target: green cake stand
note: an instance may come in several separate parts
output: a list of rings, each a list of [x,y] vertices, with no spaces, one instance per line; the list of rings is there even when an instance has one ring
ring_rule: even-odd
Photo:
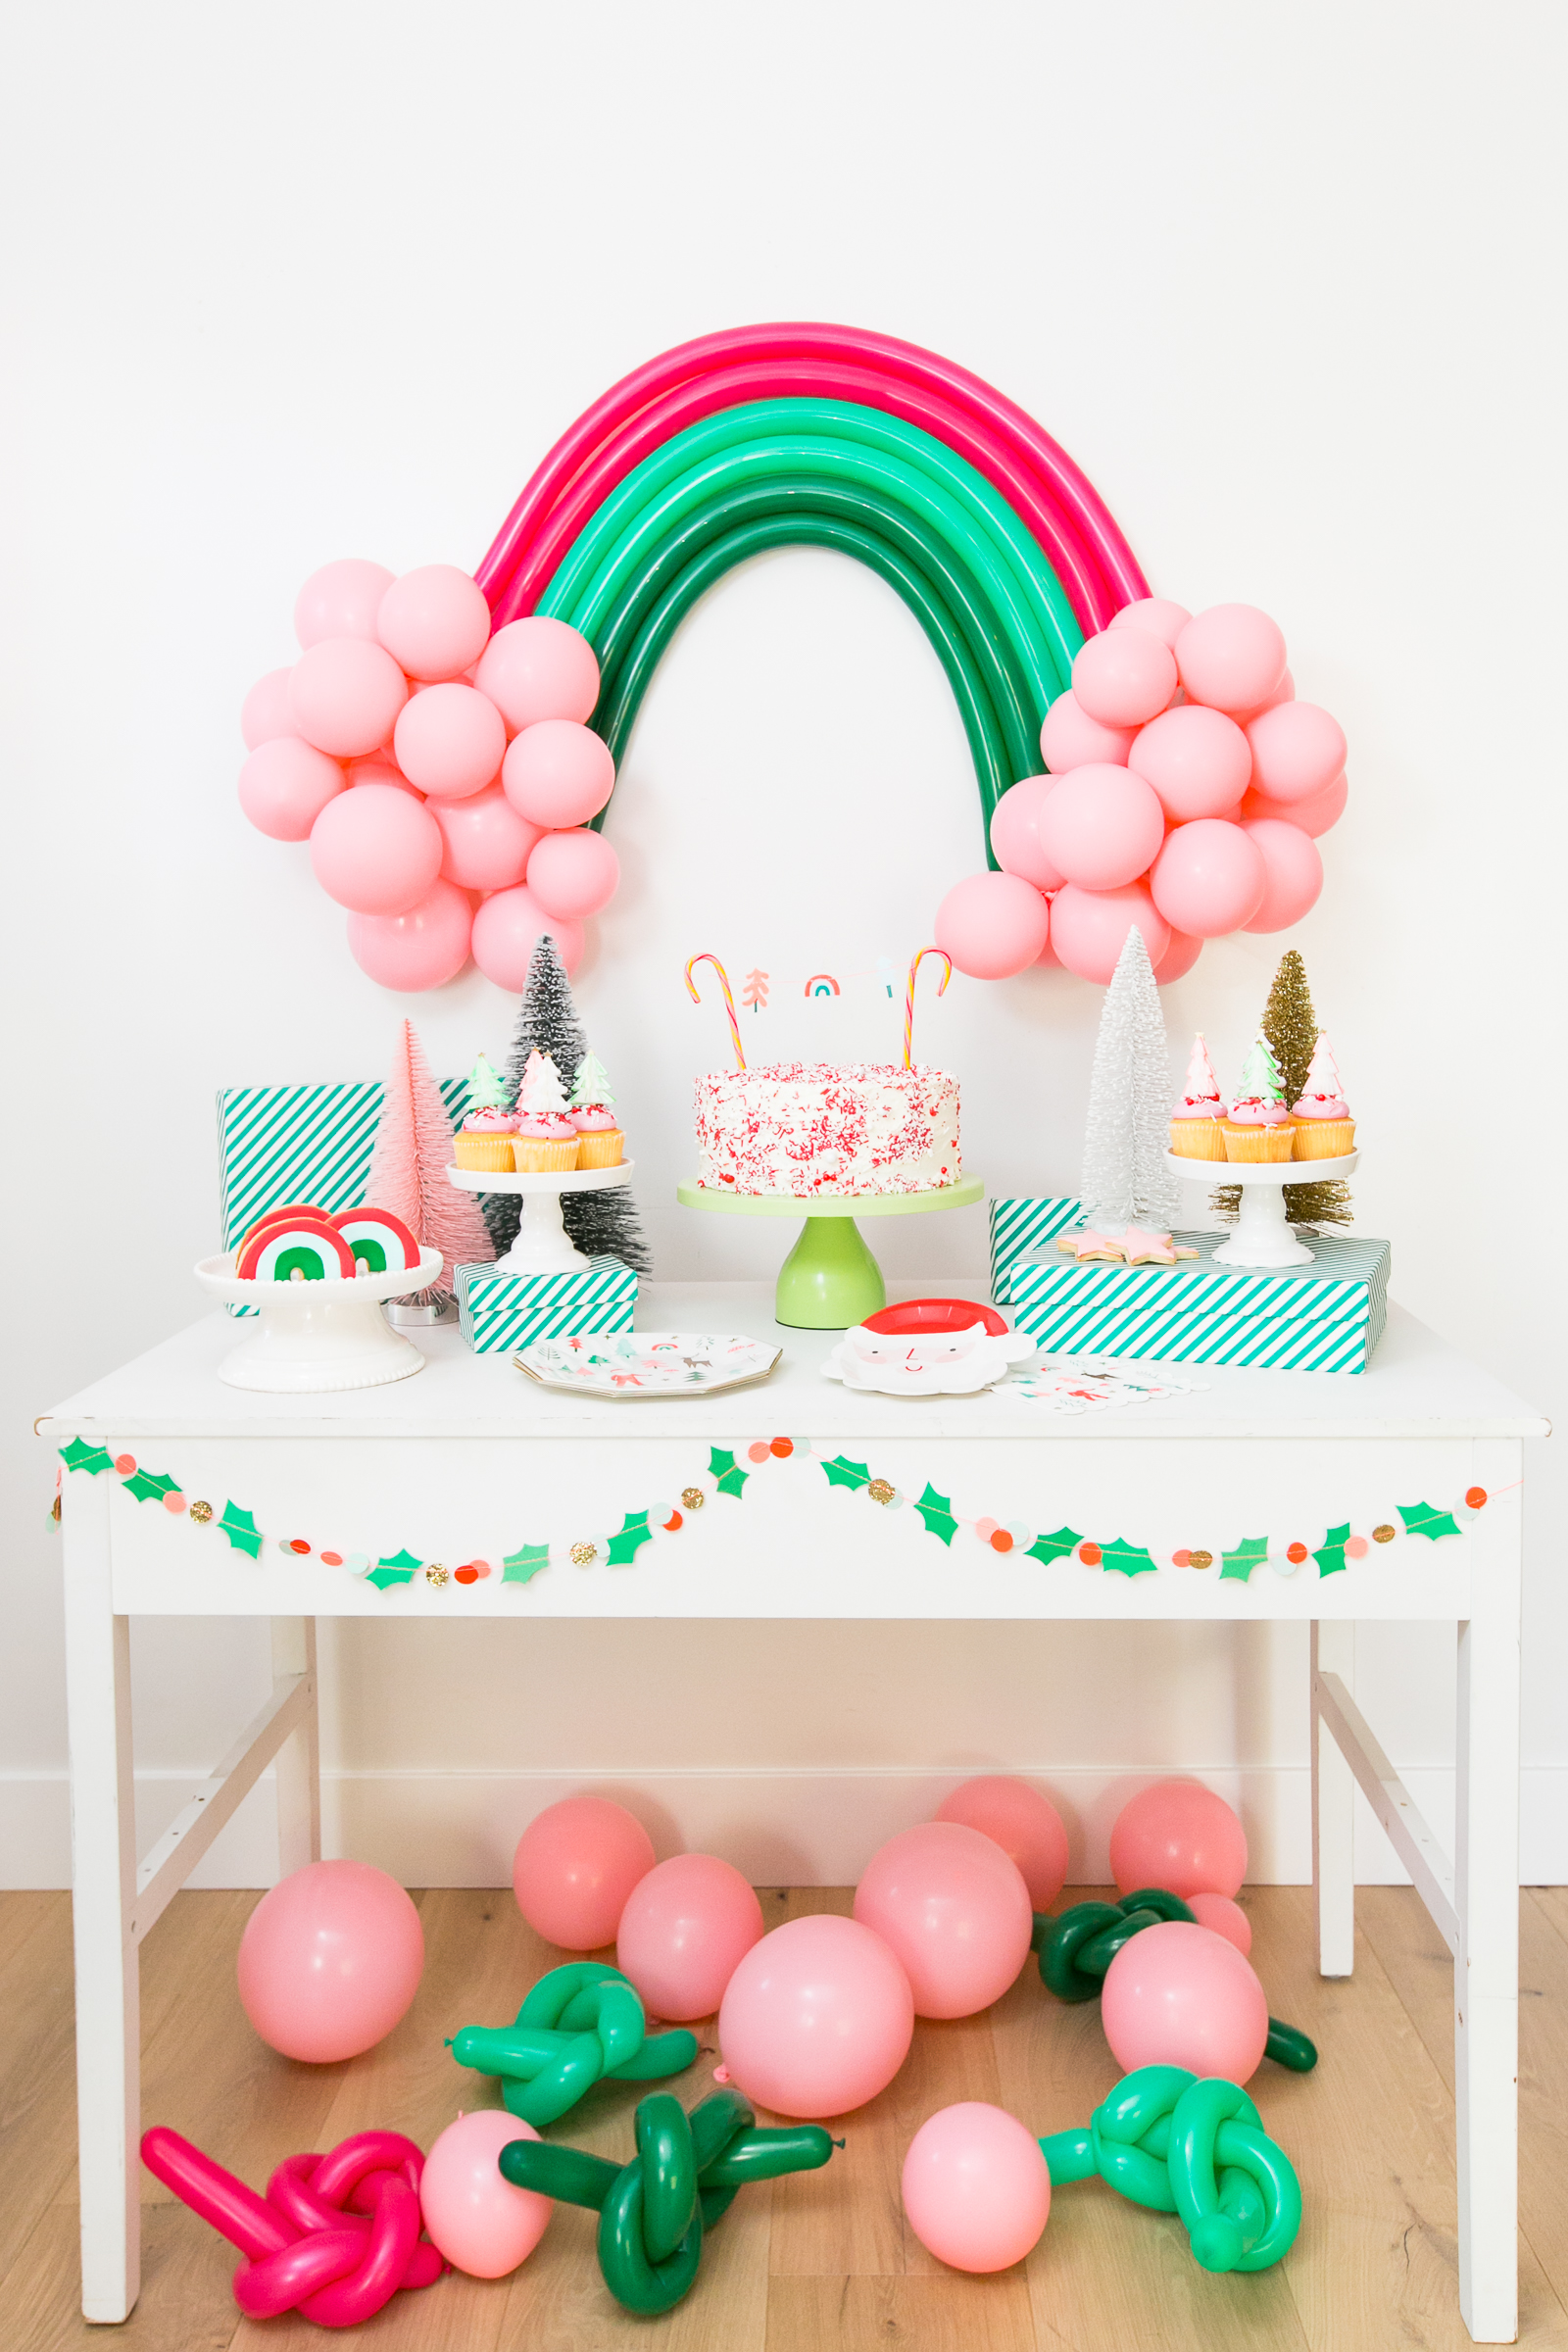
[[[984,1197],[984,1181],[969,1175],[949,1186],[907,1195],[852,1196],[817,1194],[808,1203],[794,1195],[739,1195],[706,1188],[689,1179],[677,1183],[677,1198],[684,1206],[730,1215],[803,1218],[802,1230],[778,1275],[775,1311],[778,1324],[798,1328],[843,1330],[858,1324],[886,1305],[886,1290],[880,1268],[858,1228],[856,1218],[914,1214],[974,1204]]]

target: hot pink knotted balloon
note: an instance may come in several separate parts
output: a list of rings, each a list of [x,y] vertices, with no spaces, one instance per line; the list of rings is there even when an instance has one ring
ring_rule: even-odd
[[[1136,730],[1133,726],[1111,727],[1090,717],[1070,689],[1053,701],[1043,722],[1040,737],[1042,755],[1048,769],[1056,775],[1085,764],[1125,764]]]
[[[418,1913],[405,1889],[384,1872],[356,1860],[314,1862],[282,1879],[261,1898],[246,1924],[237,1959],[238,1990],[246,2015],[261,2037],[287,2058],[330,2064],[360,2054],[381,2040],[405,2016],[418,1987],[425,1953]]]
[[[936,1820],[960,1823],[989,1838],[1008,1855],[1020,1873],[1034,1910],[1045,1911],[1055,1900],[1065,1883],[1068,1866],[1068,1836],[1057,1810],[1044,1794],[1023,1781],[1009,1776],[989,1775],[970,1780],[949,1793],[937,1809]]]
[[[781,2115],[809,2119],[839,2116],[861,2106],[885,2088],[904,2062],[912,2040],[914,2010],[909,1983],[898,1960],[879,1936],[853,1919],[826,1913],[795,1919],[766,1935],[742,1960],[729,1981],[719,2014],[718,2040],[729,2075],[747,2098]]]
[[[1261,855],[1266,875],[1263,898],[1245,927],[1253,934],[1279,931],[1303,918],[1320,895],[1324,879],[1322,859],[1314,840],[1294,822],[1262,817],[1246,822],[1243,829]]]
[[[1033,1924],[1029,1891],[1012,1858],[987,1835],[958,1822],[940,1820],[913,1827],[887,1841],[872,1858],[856,1888],[854,1917],[883,1938],[898,1959],[910,1983],[916,2014],[934,2019],[971,2016],[996,2001],[1015,1981],[1029,1950]]]
[[[1262,852],[1242,826],[1221,818],[1200,818],[1179,826],[1168,835],[1151,872],[1150,885],[1154,904],[1171,926],[1199,939],[1217,937],[1248,925],[1262,904],[1268,879]]]
[[[544,833],[530,857],[526,876],[528,887],[550,916],[580,920],[599,912],[614,895],[619,879],[619,863],[612,846],[600,834],[586,828]]]
[[[1248,1846],[1242,1824],[1225,1800],[1196,1781],[1168,1778],[1139,1791],[1122,1807],[1110,1834],[1111,1874],[1122,1894],[1143,1886],[1159,1886],[1185,1899],[1197,1891],[1213,1891],[1233,1897],[1247,1876]]]
[[[1052,901],[1052,945],[1060,963],[1079,977],[1104,985],[1110,981],[1130,928],[1135,925],[1143,932],[1152,962],[1156,968],[1170,942],[1171,928],[1154,905],[1146,883],[1138,880],[1118,890],[1094,892],[1069,884]]]
[[[586,726],[571,721],[551,719],[535,722],[514,738],[506,755],[501,776],[507,795],[521,814],[548,829],[564,829],[586,823],[608,804],[614,786],[614,762],[606,743]]]
[[[454,2269],[474,2278],[495,2278],[511,2273],[534,2250],[555,2211],[554,2200],[507,2180],[498,2168],[501,2150],[512,2141],[540,2137],[534,2127],[501,2109],[485,2108],[459,2117],[436,2139],[425,2160],[418,2189],[422,2219],[432,2242]]]
[[[366,561],[349,559],[329,564],[312,574],[299,592],[294,611],[294,629],[301,648],[309,648],[330,637],[355,637],[370,641],[375,635],[376,616],[382,599],[395,577],[385,566]]]
[[[586,943],[581,922],[550,915],[524,884],[499,891],[484,901],[473,918],[472,945],[473,958],[485,976],[510,993],[520,993],[525,986],[534,947],[546,930],[554,937],[568,976],[575,974]]]
[[[1178,685],[1177,659],[1161,636],[1132,626],[1089,638],[1076,656],[1072,672],[1072,693],[1087,715],[1106,726],[1135,727],[1147,722],[1167,706]]]
[[[259,744],[242,766],[238,789],[242,809],[251,823],[271,838],[284,841],[305,841],[327,804],[346,788],[342,766],[298,737],[282,735]]]
[[[1158,797],[1149,782],[1126,767],[1099,764],[1077,768],[1059,777],[1038,815],[1037,830],[1043,853],[1067,881],[1094,892],[1119,889],[1145,873],[1158,853],[1164,837],[1164,817]]]
[[[377,638],[410,676],[423,681],[454,680],[478,661],[490,634],[490,611],[483,594],[471,578],[455,565],[437,564],[416,568],[394,581],[386,591],[377,612]]]
[[[530,854],[541,837],[540,829],[517,814],[496,782],[475,795],[461,799],[433,797],[426,806],[441,831],[445,846],[441,871],[447,878],[465,888],[488,892],[506,889],[522,882]]]
[[[1246,730],[1251,757],[1251,784],[1268,798],[1284,804],[1309,800],[1327,789],[1345,769],[1348,748],[1344,731],[1328,711],[1312,704],[1289,701],[1251,719]]]
[[[1289,822],[1315,840],[1331,829],[1343,813],[1348,800],[1348,778],[1342,773],[1320,792],[1305,799],[1287,804],[1272,801],[1253,788],[1246,794],[1237,814],[1244,823],[1255,818],[1269,818]]]
[[[967,877],[954,886],[942,901],[933,923],[933,942],[951,956],[956,968],[969,976],[984,979],[1005,978],[1023,970],[1040,958],[1050,932],[1050,910],[1046,900],[1034,887],[1012,874],[988,872]]]
[[[1023,2260],[1039,2240],[1050,2214],[1051,2175],[1040,2143],[1018,2120],[994,2105],[970,2101],[949,2107],[926,2119],[906,2152],[901,2182],[904,2208],[916,2237],[938,2260],[964,2272],[989,2275]]]
[[[509,623],[493,636],[481,656],[475,683],[502,710],[513,734],[546,720],[586,721],[592,713],[601,688],[598,662],[585,636],[561,620],[536,615]]]
[[[1173,650],[1177,639],[1193,615],[1186,609],[1169,599],[1148,598],[1131,602],[1119,610],[1107,625],[1111,629],[1132,627],[1152,633]]]
[[[1250,780],[1252,760],[1248,738],[1234,721],[1221,712],[1197,704],[1186,704],[1161,713],[1139,732],[1129,757],[1129,767],[1153,787],[1166,816],[1177,821],[1226,814],[1235,810]]]
[[[262,677],[246,694],[241,712],[241,733],[247,749],[254,750],[262,744],[292,733],[288,697],[289,667],[273,669]]]
[[[655,1867],[655,1851],[647,1832],[631,1813],[612,1800],[587,1793],[564,1799],[539,1812],[521,1836],[514,1853],[513,1883],[518,1906],[528,1924],[548,1941],[580,1953],[611,1944],[633,1887]]]
[[[668,2021],[687,2022],[716,2013],[737,1965],[765,1933],[761,1907],[754,1888],[734,1867],[711,1854],[678,1854],[653,1868],[634,1886],[621,1913],[616,1937],[616,1963],[640,1992],[649,2014]]]
[[[1124,2073],[1149,2065],[1177,2065],[1201,2078],[1217,2077],[1245,2085],[1262,2060],[1269,2029],[1264,1991],[1248,1959],[1225,1937],[1204,1927],[1180,1921],[1162,1921],[1133,1936],[1113,1959],[1103,1978],[1101,2005],[1102,2024],[1111,2051]]]
[[[394,745],[399,767],[422,792],[458,799],[480,791],[498,776],[506,750],[505,724],[497,708],[472,687],[461,682],[436,683],[411,698],[397,718]]]
[[[991,847],[1004,871],[1025,881],[1042,893],[1059,889],[1066,877],[1057,871],[1042,848],[1039,836],[1039,816],[1057,779],[1051,774],[1021,779],[1001,796],[993,812],[990,828]]]
[[[1250,1923],[1245,1911],[1232,1898],[1216,1892],[1199,1891],[1184,1898],[1199,1924],[1223,1936],[1245,1957],[1250,1954],[1252,1936]]]
[[[1228,712],[1251,711],[1271,697],[1280,683],[1286,666],[1286,642],[1276,623],[1258,609],[1243,604],[1224,604],[1205,610],[1187,624],[1176,640],[1175,658],[1183,686],[1192,699]]]
[[[312,865],[318,880],[330,898],[354,912],[378,915],[400,915],[424,901],[439,874],[444,847],[440,830],[424,805],[395,787],[367,783],[328,802],[310,834]]]
[[[359,757],[374,752],[387,741],[408,695],[407,683],[399,666],[380,645],[360,637],[330,637],[310,646],[289,674],[289,711],[294,732],[333,758]]]
[[[466,892],[446,879],[438,878],[425,898],[404,914],[383,916],[355,913],[348,916],[347,936],[351,954],[364,972],[379,985],[399,991],[417,992],[437,988],[458,975],[468,959],[473,911]]]

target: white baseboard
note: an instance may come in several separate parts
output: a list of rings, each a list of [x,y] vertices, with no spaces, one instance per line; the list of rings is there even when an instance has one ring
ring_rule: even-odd
[[[514,1845],[525,1823],[545,1805],[589,1785],[624,1802],[646,1822],[660,1854],[688,1849],[720,1852],[758,1885],[851,1885],[882,1839],[925,1817],[965,1774],[915,1766],[852,1770],[699,1769],[607,1776],[594,1773],[331,1772],[323,1775],[323,1839],[327,1853],[349,1852],[376,1863],[410,1886],[509,1885]],[[1252,1884],[1302,1884],[1310,1880],[1309,1775],[1304,1766],[1212,1769],[1191,1768],[1240,1809],[1249,1833]],[[65,1774],[0,1775],[0,1886],[46,1888],[70,1886],[70,1791]],[[1110,1825],[1133,1786],[1155,1777],[1085,1767],[1035,1773],[1020,1769],[1055,1800],[1070,1831],[1073,1883],[1104,1884]],[[273,1799],[267,1775],[192,1875],[193,1886],[266,1886],[277,1875]],[[1528,1767],[1523,1774],[1522,1883],[1568,1883],[1568,1766]],[[144,1852],[193,1790],[198,1776],[160,1772],[137,1775],[138,1837]],[[1406,1770],[1405,1782],[1439,1838],[1452,1850],[1452,1769],[1417,1767]],[[1359,1796],[1356,1874],[1362,1884],[1403,1884],[1405,1873]]]

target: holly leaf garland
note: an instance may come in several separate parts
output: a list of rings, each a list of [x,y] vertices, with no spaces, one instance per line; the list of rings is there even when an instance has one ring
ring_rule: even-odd
[[[1041,1534],[1029,1546],[1025,1555],[1047,1564],[1073,1553],[1083,1539],[1079,1533],[1065,1525],[1053,1534]]]
[[[830,1459],[823,1459],[821,1465],[830,1485],[846,1488],[852,1491],[861,1489],[869,1484],[871,1475],[867,1464],[855,1462],[841,1455]]]
[[[1327,1530],[1324,1544],[1312,1553],[1323,1577],[1342,1572],[1347,1568],[1345,1547],[1350,1537],[1350,1522]]]
[[[732,1451],[711,1446],[709,1471],[714,1479],[717,1492],[739,1498],[749,1474],[740,1468]]]
[[[914,1506],[929,1533],[940,1538],[946,1544],[951,1545],[958,1522],[951,1507],[950,1498],[939,1494],[928,1480],[920,1497]]]
[[[649,1510],[626,1514],[621,1528],[609,1538],[608,1564],[612,1567],[634,1564],[639,1547],[654,1541]]]
[[[1248,1582],[1254,1566],[1266,1559],[1268,1551],[1268,1538],[1243,1539],[1235,1549],[1222,1551],[1221,1581],[1230,1580]]]
[[[90,1445],[77,1436],[66,1446],[58,1449],[60,1456],[70,1471],[82,1471],[94,1476],[113,1466],[113,1455],[104,1447]]]
[[[502,1581],[526,1583],[549,1565],[549,1544],[524,1544],[516,1552],[504,1556]]]
[[[383,1590],[392,1585],[409,1583],[422,1563],[420,1559],[402,1547],[397,1554],[384,1556],[369,1570],[367,1581]]]
[[[218,1524],[233,1548],[243,1551],[253,1558],[259,1556],[263,1544],[263,1536],[256,1526],[253,1514],[228,1500]]]
[[[1149,1549],[1127,1544],[1124,1540],[1118,1539],[1102,1546],[1101,1565],[1105,1572],[1114,1571],[1130,1577],[1155,1570],[1157,1565]]]
[[[139,1468],[124,1480],[124,1490],[138,1499],[160,1499],[167,1494],[178,1492],[177,1481],[164,1474],[153,1473]]]
[[[1423,1501],[1410,1506],[1396,1505],[1407,1535],[1420,1535],[1434,1542],[1450,1535],[1458,1536],[1462,1531],[1452,1514]]]

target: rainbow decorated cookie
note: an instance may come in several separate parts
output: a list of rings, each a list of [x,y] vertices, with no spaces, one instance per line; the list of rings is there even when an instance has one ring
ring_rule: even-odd
[[[259,1222],[246,1237],[236,1256],[235,1273],[239,1279],[266,1282],[312,1281],[352,1278],[358,1269],[353,1250],[329,1217],[314,1209],[300,1209],[288,1215],[278,1214]]]
[[[420,1246],[409,1227],[392,1212],[367,1205],[339,1212],[330,1221],[348,1247],[356,1262],[357,1271],[373,1274],[390,1271],[418,1270],[421,1257]]]

